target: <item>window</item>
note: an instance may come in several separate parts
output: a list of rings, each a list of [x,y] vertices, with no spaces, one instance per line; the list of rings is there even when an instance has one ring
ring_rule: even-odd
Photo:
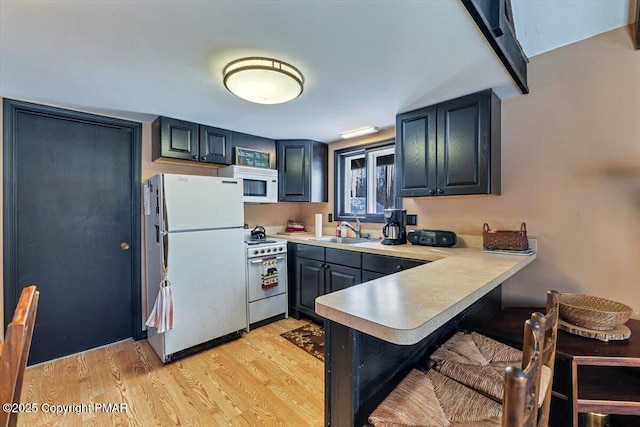
[[[350,148],[336,151],[335,158],[335,215],[337,220],[350,220],[355,215],[368,222],[383,222],[382,210],[399,206],[396,200],[395,185],[395,144],[387,142],[381,145]]]

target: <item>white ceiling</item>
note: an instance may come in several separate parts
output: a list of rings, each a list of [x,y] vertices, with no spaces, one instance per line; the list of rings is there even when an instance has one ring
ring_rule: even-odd
[[[0,95],[144,121],[162,115],[276,139],[309,138],[327,142],[336,141],[340,132],[368,125],[383,127],[392,126],[398,113],[490,87],[503,99],[520,94],[459,0],[419,1],[14,1],[0,0]],[[563,1],[513,0],[514,22],[525,53],[531,56],[632,22],[636,1],[622,0]],[[227,62],[245,56],[270,56],[293,64],[303,72],[306,82],[303,94],[291,103],[275,105],[255,105],[231,95],[223,86],[221,70]]]

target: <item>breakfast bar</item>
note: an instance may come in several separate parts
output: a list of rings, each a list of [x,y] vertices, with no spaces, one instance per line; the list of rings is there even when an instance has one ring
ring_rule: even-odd
[[[536,256],[501,255],[484,253],[478,248],[418,249],[410,245],[394,248],[388,248],[375,242],[351,246],[347,249],[363,252],[384,253],[392,251],[394,256],[431,261],[426,264],[318,297],[315,304],[316,313],[325,318],[326,346],[325,375],[325,426],[361,426],[367,424],[367,417],[410,370],[421,363],[429,353],[455,330],[473,329],[501,309],[501,290],[504,282],[534,260]],[[308,240],[306,244],[321,244]]]

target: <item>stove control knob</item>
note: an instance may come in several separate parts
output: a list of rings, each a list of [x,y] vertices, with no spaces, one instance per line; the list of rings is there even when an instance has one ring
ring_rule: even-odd
[[[255,255],[259,254],[258,253],[258,250],[254,250],[253,253]]]
[[[280,247],[278,248],[280,252],[284,252],[284,247]]]
[[[265,252],[265,250],[263,249],[259,251],[261,252],[259,253],[264,254]]]
[[[267,248],[265,251],[267,252],[265,253],[270,253],[271,252],[271,248]]]

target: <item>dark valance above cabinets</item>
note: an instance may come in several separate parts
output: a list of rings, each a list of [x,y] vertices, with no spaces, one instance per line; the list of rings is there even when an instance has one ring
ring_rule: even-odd
[[[254,135],[237,132],[232,132],[233,148],[238,147],[269,153],[269,168],[276,169],[276,144],[275,140]],[[235,160],[231,163],[235,163]]]
[[[489,89],[483,91],[398,115],[396,119],[396,175],[398,179],[398,193],[403,197],[484,194],[500,194],[500,99]]]

